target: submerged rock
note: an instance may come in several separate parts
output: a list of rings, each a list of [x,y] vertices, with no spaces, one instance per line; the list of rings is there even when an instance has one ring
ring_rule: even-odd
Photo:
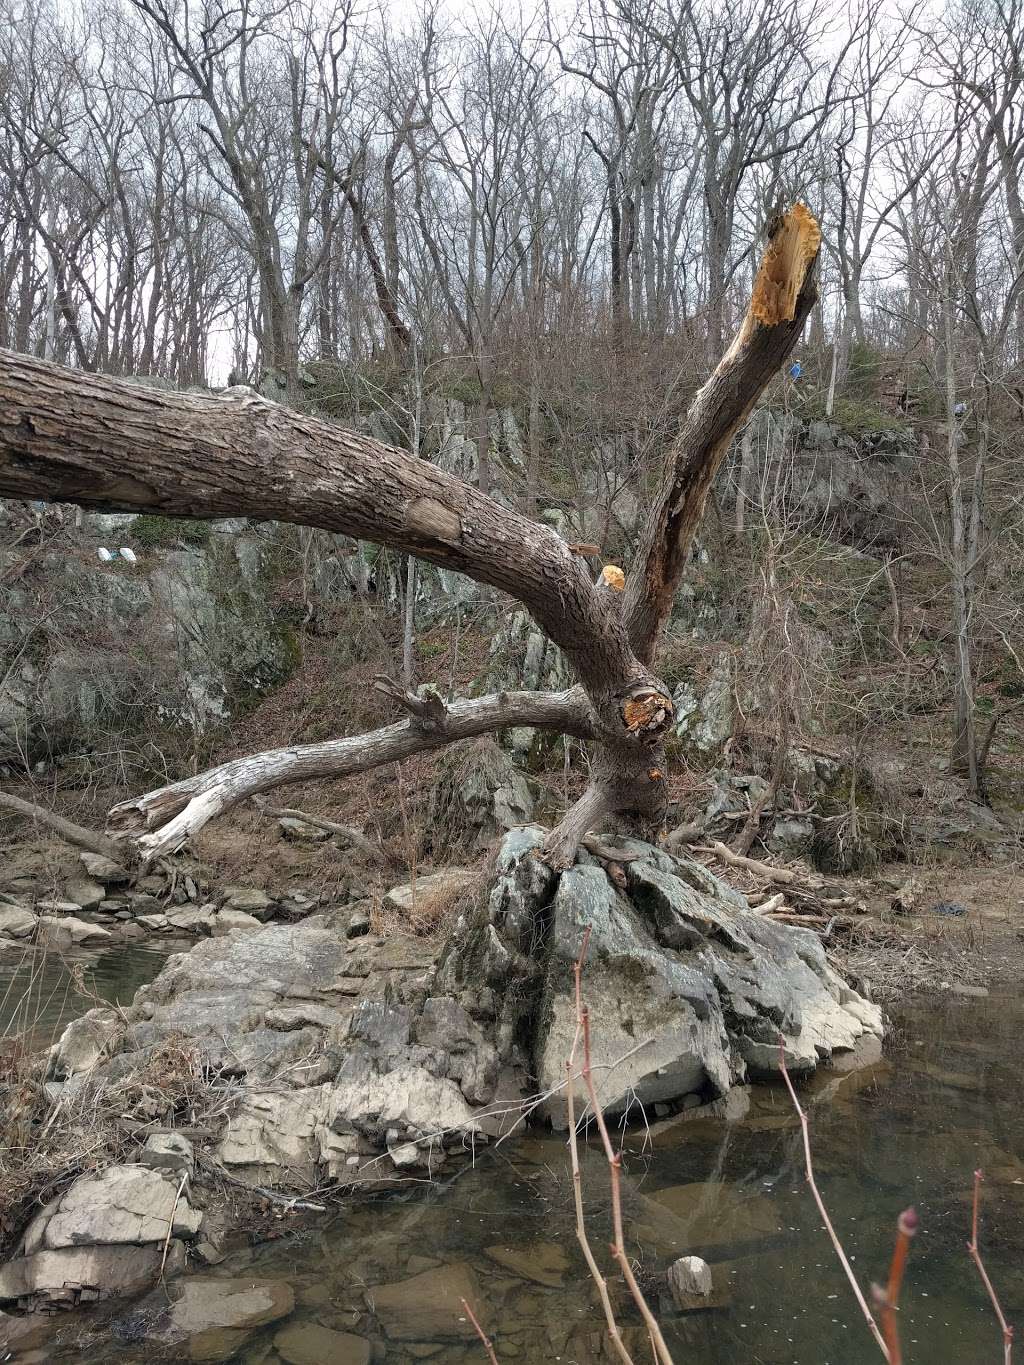
[[[351,1333],[335,1331],[312,1321],[291,1323],[279,1331],[274,1338],[274,1347],[281,1359],[289,1365],[367,1365],[370,1360],[370,1345],[368,1341]]]
[[[256,1330],[284,1318],[295,1309],[293,1288],[283,1280],[236,1278],[206,1275],[185,1277],[145,1298],[133,1311],[114,1324],[114,1334],[130,1340],[148,1339],[158,1346],[176,1348],[173,1359],[200,1362],[217,1362],[232,1359]]]

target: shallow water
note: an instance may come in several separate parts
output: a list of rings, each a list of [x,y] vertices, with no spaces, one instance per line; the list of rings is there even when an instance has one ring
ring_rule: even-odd
[[[8,951],[0,955],[0,1037],[26,1031],[38,1046],[52,1042],[66,1023],[99,1003],[130,1003],[137,989],[157,976],[171,948],[155,948],[127,942],[96,952],[83,952],[66,958],[56,952],[28,946],[21,951]],[[81,969],[84,991],[78,988],[72,967]]]
[[[1024,1323],[1024,1147],[1020,1118],[1024,1091],[1018,1050],[1024,1007],[1015,997],[976,1000],[945,997],[905,1007],[886,1059],[863,1073],[818,1078],[802,1095],[810,1112],[819,1185],[864,1287],[885,1275],[897,1213],[912,1202],[920,1214],[900,1315],[907,1365],[970,1365],[1002,1361],[1001,1336],[966,1252],[973,1169],[986,1168],[981,1241],[1008,1314]],[[470,1338],[457,1297],[467,1290],[502,1362],[606,1362],[596,1301],[575,1241],[566,1147],[550,1134],[501,1147],[433,1187],[417,1186],[404,1196],[346,1207],[328,1224],[234,1256],[209,1274],[285,1279],[296,1289],[297,1307],[289,1321],[261,1329],[230,1359],[272,1365],[282,1360],[337,1365],[364,1358],[346,1337],[331,1339],[321,1329],[364,1337],[373,1362],[486,1361],[481,1346]],[[649,1136],[630,1134],[626,1162],[626,1233],[644,1275],[653,1277],[679,1254],[700,1253],[711,1263],[722,1306],[684,1316],[651,1291],[677,1365],[860,1365],[881,1359],[854,1307],[803,1180],[799,1133],[781,1089],[757,1088],[747,1120],[727,1127],[703,1121],[662,1125]],[[48,1348],[48,1359],[92,1365],[157,1359],[152,1346],[128,1345],[107,1327],[83,1339],[80,1322],[61,1330],[65,1345]],[[600,1258],[607,1239],[606,1167],[591,1149],[583,1173],[593,1243]],[[651,1359],[629,1310],[622,1315],[638,1362]]]

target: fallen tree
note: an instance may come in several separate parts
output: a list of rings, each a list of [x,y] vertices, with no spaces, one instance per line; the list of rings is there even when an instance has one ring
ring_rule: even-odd
[[[387,689],[409,718],[361,736],[270,751],[232,762],[122,803],[111,812],[111,831],[147,860],[171,852],[238,801],[300,779],[342,776],[509,726],[538,726],[592,741],[591,782],[546,840],[543,854],[555,868],[569,867],[586,832],[612,817],[617,827],[653,838],[661,828],[667,801],[664,742],[674,716],[670,692],[654,671],[656,652],[713,479],[738,428],[797,341],[817,294],[813,275],[821,234],[809,210],[799,203],[782,218],[764,253],[745,319],[733,343],[693,402],[675,441],[630,574],[610,564],[593,583],[583,560],[554,531],[501,505],[455,477],[403,451],[245,393],[218,395],[172,393],[62,368],[24,355],[0,350],[0,495],[74,503],[84,507],[200,518],[239,516],[285,521],[347,534],[393,547],[514,595],[565,654],[579,683],[563,693],[512,693],[452,702]]]

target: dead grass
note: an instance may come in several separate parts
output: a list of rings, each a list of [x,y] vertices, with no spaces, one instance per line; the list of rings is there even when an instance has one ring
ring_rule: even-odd
[[[442,939],[458,913],[467,907],[475,904],[488,891],[493,875],[496,844],[479,856],[471,866],[472,877],[467,881],[454,882],[416,897],[411,913],[397,911],[378,897],[372,905],[370,915],[373,932],[380,935],[410,934],[427,939]]]
[[[86,1083],[52,1101],[44,1089],[46,1054],[28,1051],[20,1037],[4,1039],[0,1059],[0,1254],[7,1254],[29,1219],[81,1175],[125,1161],[136,1151],[147,1124],[216,1130],[238,1098],[238,1086],[204,1074],[197,1049],[185,1035],[172,1035],[155,1046],[139,1067],[119,1082],[108,1086]]]

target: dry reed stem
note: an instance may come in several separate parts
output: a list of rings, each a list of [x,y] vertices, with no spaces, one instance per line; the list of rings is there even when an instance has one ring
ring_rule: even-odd
[[[491,1365],[499,1365],[491,1339],[485,1333],[467,1300],[463,1297],[460,1302],[482,1343],[486,1352]]]
[[[779,1047],[780,1069],[792,1102],[801,1124],[806,1176],[810,1188],[820,1215],[855,1297],[872,1335],[886,1360],[893,1364],[888,1346],[868,1305],[829,1216],[816,1183],[814,1175],[807,1117],[799,1102],[784,1060],[784,1040],[780,1037]]]
[[[583,1031],[583,1012],[581,986],[582,967],[588,948],[591,930],[589,925],[585,930],[579,955],[574,965],[576,1028],[570,1053],[566,1063],[566,1097],[574,1204],[576,1217],[576,1236],[600,1298],[610,1339],[623,1365],[633,1365],[633,1361],[624,1344],[614,1313],[605,1277],[601,1273],[587,1236],[582,1199],[582,1181],[579,1159],[573,1071],[579,1044]]]
[[[160,1266],[158,1276],[159,1281],[163,1280],[165,1266],[173,1230],[174,1219],[180,1198],[188,1178],[187,1170],[182,1175],[175,1197],[171,1212],[168,1221],[168,1227],[163,1246]]]
[[[1013,1327],[1007,1322],[997,1295],[985,1268],[978,1245],[978,1231],[980,1190],[983,1174],[980,1169],[975,1171],[972,1216],[972,1234],[968,1249],[988,1294],[1003,1334],[1004,1356],[1004,1365],[1011,1365],[1012,1359]]]
[[[586,1006],[581,1004],[579,1012],[582,1023],[584,1054],[583,1077],[610,1170],[614,1240],[611,1249],[636,1305],[642,1316],[651,1338],[657,1361],[662,1365],[674,1365],[658,1324],[637,1282],[625,1251],[622,1220],[620,1179],[622,1158],[613,1149],[594,1084],[591,1065],[589,1014]]]

